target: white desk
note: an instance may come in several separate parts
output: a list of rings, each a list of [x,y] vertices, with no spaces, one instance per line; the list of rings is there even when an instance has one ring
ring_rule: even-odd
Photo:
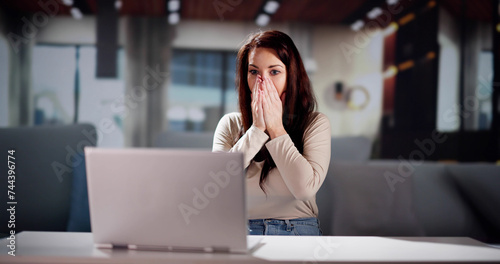
[[[115,249],[98,249],[93,246],[92,233],[47,232],[22,232],[16,236],[16,257],[7,255],[6,238],[1,241],[0,263],[172,263],[263,263],[269,261],[280,263],[298,262],[303,263],[331,262],[338,263],[346,262],[351,263],[388,262],[395,263],[424,262],[429,263],[450,262],[454,263],[479,262],[495,262],[500,263],[500,249],[486,245],[470,238],[390,237],[319,237],[267,236],[263,237],[260,245],[249,254],[197,253],[142,251]]]

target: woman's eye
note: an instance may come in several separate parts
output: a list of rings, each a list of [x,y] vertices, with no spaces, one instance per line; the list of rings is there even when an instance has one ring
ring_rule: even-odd
[[[249,74],[250,73],[253,75],[257,74],[258,72],[255,70],[249,70]]]
[[[271,73],[271,75],[276,75],[280,73],[280,71],[276,70],[272,70]]]

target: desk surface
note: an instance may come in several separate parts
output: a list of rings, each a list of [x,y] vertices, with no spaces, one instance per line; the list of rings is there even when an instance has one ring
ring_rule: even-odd
[[[119,249],[98,249],[94,247],[92,233],[50,232],[22,232],[16,236],[16,256],[7,255],[6,239],[2,239],[2,248],[0,254],[0,263],[162,263],[166,262],[185,263],[201,262],[206,263],[263,263],[269,261],[280,263],[300,262],[305,263],[333,262],[366,263],[373,262],[412,263],[425,262],[429,263],[450,262],[456,263],[473,262],[500,262],[500,249],[490,246],[469,238],[459,237],[450,238],[438,237],[329,237],[263,236],[259,245],[251,252],[247,254],[199,253],[142,251]]]

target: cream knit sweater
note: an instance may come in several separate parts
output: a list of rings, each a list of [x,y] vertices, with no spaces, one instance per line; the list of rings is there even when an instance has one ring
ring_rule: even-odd
[[[290,219],[306,217],[318,217],[318,211],[315,196],[326,176],[330,160],[331,146],[331,128],[327,117],[320,112],[305,131],[303,154],[299,153],[289,135],[283,135],[271,140],[267,134],[254,126],[250,127],[238,141],[238,133],[243,125],[240,113],[231,113],[225,115],[219,122],[214,135],[213,152],[244,152],[244,166],[247,170],[246,175],[247,208],[249,219]],[[277,167],[270,171],[264,186],[268,196],[262,190],[259,185],[259,180],[263,162],[251,161],[265,144]]]

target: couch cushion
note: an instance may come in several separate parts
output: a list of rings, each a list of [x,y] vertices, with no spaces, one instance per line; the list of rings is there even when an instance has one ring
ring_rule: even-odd
[[[423,235],[428,236],[465,236],[478,238],[484,236],[484,232],[480,226],[478,220],[468,206],[464,201],[463,197],[457,189],[455,184],[448,170],[446,165],[435,163],[424,163],[423,165],[415,166],[415,171],[412,176],[414,180],[415,206],[418,219],[423,229]]]
[[[484,240],[490,243],[500,243],[500,167],[493,164],[459,164],[448,166],[449,171],[456,184],[456,189],[462,198],[477,218],[481,227],[485,229],[486,236]]]
[[[397,174],[398,162],[392,162],[380,164],[335,161],[330,164],[329,171],[324,183],[317,195],[317,201],[319,208],[319,216],[324,234],[329,235],[343,235],[348,236],[352,235],[403,236],[421,235],[421,230],[415,218],[412,191],[412,178],[407,179],[405,183],[392,189],[386,175]]]
[[[0,128],[0,151],[6,155],[8,149],[15,149],[16,175],[15,189],[17,205],[16,210],[16,233],[24,230],[41,231],[66,231],[70,204],[70,197],[73,179],[72,175],[74,167],[82,164],[83,160],[75,158],[74,154],[86,146],[96,145],[96,138],[95,127],[89,124],[80,124],[76,125],[27,127],[13,128]],[[0,190],[7,190],[7,180],[1,180],[0,185]],[[7,172],[7,162],[0,162],[0,171]],[[7,223],[9,215],[1,213],[0,222]],[[9,233],[7,224],[0,226],[0,233]],[[8,195],[0,195],[0,203],[6,205]]]
[[[331,154],[332,160],[339,161],[366,161],[370,159],[372,148],[372,144],[371,140],[365,137],[357,136],[359,137],[332,137],[331,142]]]

